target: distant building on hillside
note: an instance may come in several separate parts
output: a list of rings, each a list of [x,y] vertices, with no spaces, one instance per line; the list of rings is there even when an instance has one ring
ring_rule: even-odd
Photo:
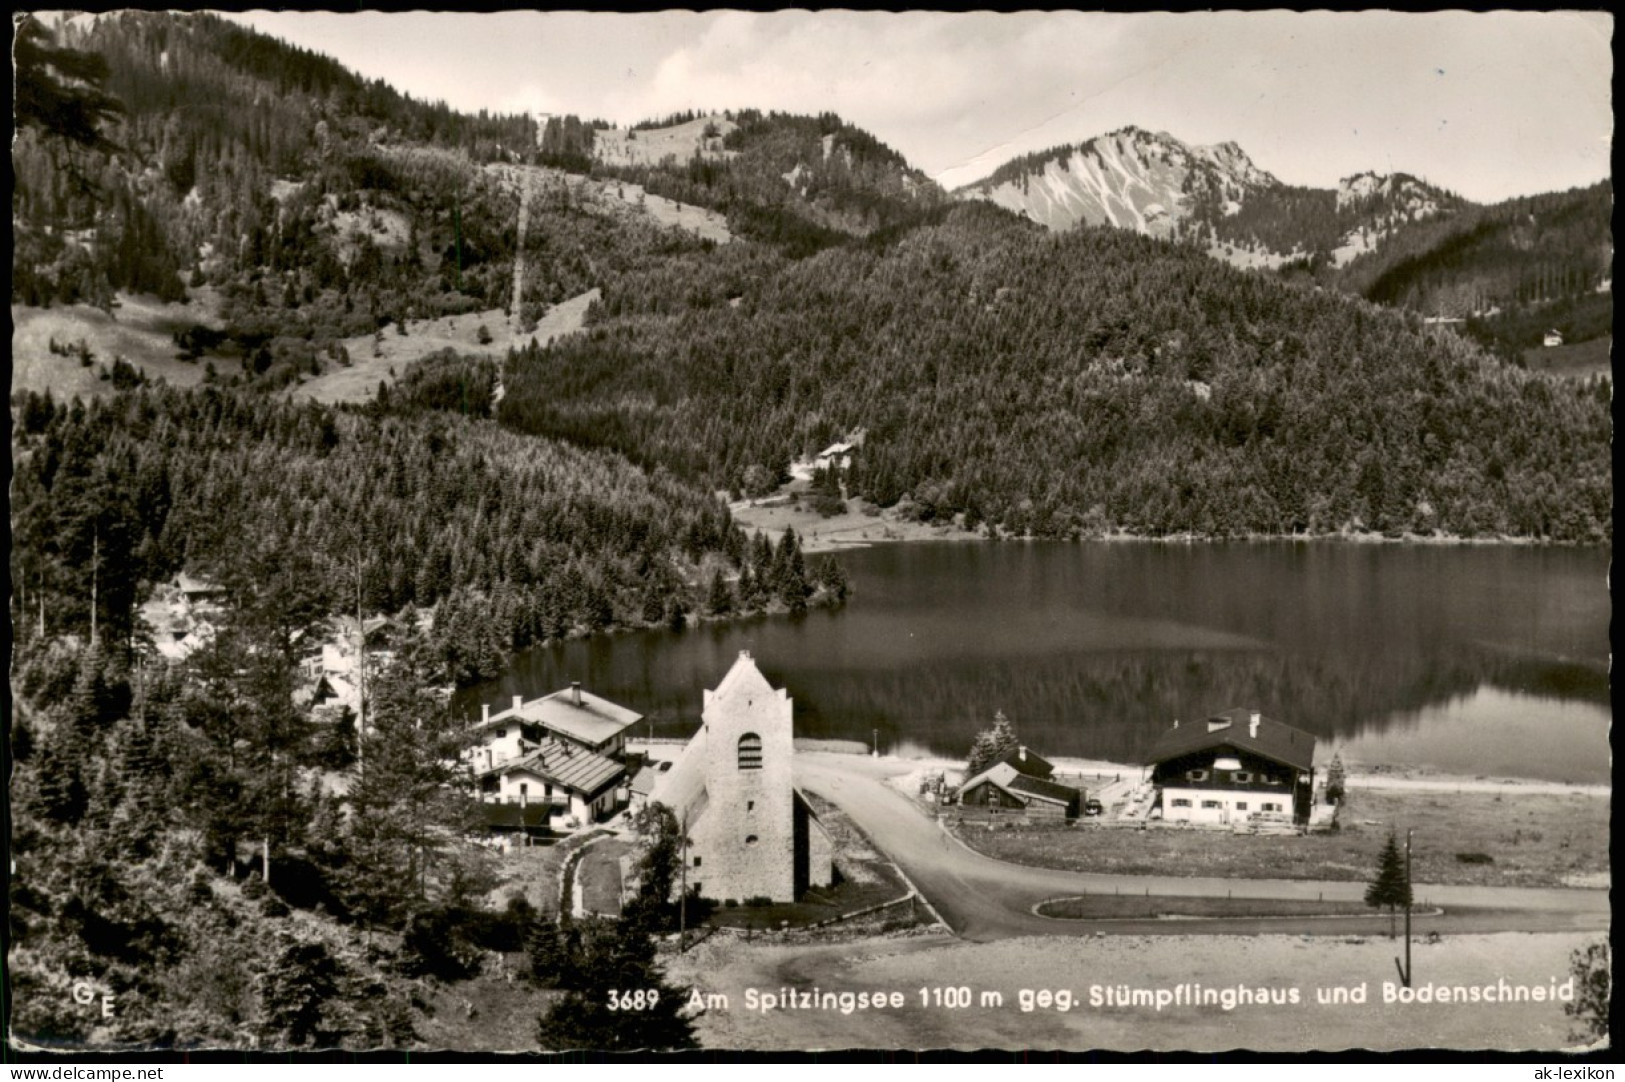
[[[1555,328],[1546,332],[1543,338],[1543,347],[1557,347],[1564,345],[1564,337],[1562,333]]]
[[[1153,785],[1158,788],[1163,821],[1224,825],[1247,821],[1251,816],[1288,817],[1296,823],[1308,821],[1313,794],[1314,736],[1247,709],[1232,709],[1201,721],[1175,726],[1162,734],[1151,751]]]
[[[816,469],[832,469],[845,470],[851,467],[851,452],[854,445],[848,442],[840,442],[830,445],[814,457],[814,465]]]
[[[810,887],[828,886],[833,880],[833,847],[828,835],[792,781],[793,739],[793,704],[784,689],[773,689],[744,650],[715,690],[705,691],[701,727],[670,771],[657,781],[651,799],[669,806],[687,830],[688,887],[717,900],[763,898],[791,902]]]

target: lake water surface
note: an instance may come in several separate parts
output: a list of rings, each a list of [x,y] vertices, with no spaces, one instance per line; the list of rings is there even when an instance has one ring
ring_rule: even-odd
[[[655,736],[685,736],[698,726],[702,689],[715,686],[741,649],[750,649],[767,677],[794,696],[797,736],[876,740],[883,750],[962,757],[973,735],[1003,709],[1027,744],[1044,754],[1139,763],[1163,728],[1230,707],[1247,706],[1320,737],[1317,760],[1432,767],[1446,771],[1592,783],[1609,780],[1607,549],[1337,543],[962,543],[891,544],[840,554],[855,596],[839,610],[578,641],[523,653],[503,678],[458,695],[463,712],[554,691],[572,681],[648,715]]]

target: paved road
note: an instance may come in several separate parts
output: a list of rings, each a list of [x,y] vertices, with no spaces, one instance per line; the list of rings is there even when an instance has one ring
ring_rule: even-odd
[[[1035,935],[1144,934],[1250,934],[1264,932],[1303,934],[1386,933],[1387,915],[1308,918],[1233,918],[1193,921],[1062,921],[1037,916],[1031,907],[1049,898],[1090,893],[1110,893],[1362,901],[1366,884],[1358,882],[1163,876],[1122,876],[1041,869],[1006,863],[978,854],[954,839],[884,779],[907,769],[897,762],[837,754],[804,752],[796,754],[796,783],[841,807],[880,850],[896,863],[959,936],[976,942]],[[1468,932],[1605,930],[1611,924],[1608,891],[1417,885],[1417,897],[1444,911],[1436,915],[1412,917],[1416,932]]]

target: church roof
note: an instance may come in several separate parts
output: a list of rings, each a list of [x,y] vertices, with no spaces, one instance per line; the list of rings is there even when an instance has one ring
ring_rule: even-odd
[[[707,800],[706,783],[706,760],[708,752],[708,730],[703,726],[690,741],[669,771],[657,779],[649,800],[664,804],[674,812],[680,822],[696,822]]]
[[[706,782],[708,760],[711,753],[709,727],[704,726],[693,736],[671,769],[658,780],[649,799],[671,808],[681,822],[692,824],[698,821],[708,801]],[[716,698],[729,698],[741,695],[785,697],[785,690],[773,688],[757,667],[748,651],[742,651],[717,688],[706,693],[707,702]]]
[[[774,689],[757,667],[749,651],[741,651],[733,665],[716,688],[709,693],[712,697],[729,697],[743,693],[774,695],[779,693],[778,689]]]

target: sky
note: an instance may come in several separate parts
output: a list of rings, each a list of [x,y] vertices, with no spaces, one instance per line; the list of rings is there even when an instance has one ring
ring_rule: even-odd
[[[1122,14],[1073,12],[971,13],[821,11],[597,13],[501,13],[247,12],[229,17],[329,56],[416,97],[472,111],[573,113],[623,124],[684,110],[752,107],[804,113],[831,110],[875,135],[949,188],[978,179],[1011,157],[1134,125],[1198,144],[1236,141],[1258,165],[1288,183],[1327,187],[1358,171],[1406,172],[1482,202],[1588,184],[1610,175],[1613,19],[1599,12]]]

